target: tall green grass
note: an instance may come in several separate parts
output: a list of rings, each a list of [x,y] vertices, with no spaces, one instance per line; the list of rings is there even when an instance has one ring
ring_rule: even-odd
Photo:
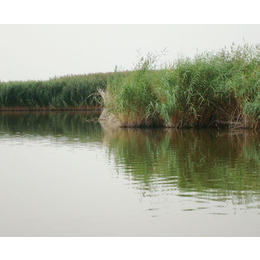
[[[122,126],[153,126],[186,127],[214,126],[221,124],[228,124],[232,126],[249,127],[260,127],[260,45],[251,46],[247,44],[238,47],[233,44],[229,49],[225,48],[215,52],[207,52],[198,54],[193,58],[180,58],[173,63],[164,66],[158,65],[160,56],[149,53],[146,57],[140,58],[132,71],[116,71],[112,73],[102,73],[54,78],[46,81],[6,82],[0,82],[0,110],[17,109],[83,109],[104,106],[119,119]],[[98,92],[99,88],[106,91],[106,97],[103,103]]]
[[[163,75],[162,70],[156,70],[156,62],[157,56],[149,53],[145,60],[140,60],[135,69],[127,74],[122,74],[122,72],[115,71],[112,79],[108,80],[108,87],[106,96],[105,105],[109,110],[119,118],[123,126],[140,126],[147,125],[152,126],[161,124],[161,120],[157,110],[158,110],[156,106],[159,102],[159,98],[157,95],[156,90],[159,86],[159,82]]]
[[[180,58],[172,64],[159,67],[157,63],[157,56],[149,53],[146,58],[140,58],[134,71],[123,77],[116,70],[112,80],[108,81],[107,96],[105,105],[111,112],[117,116],[120,121],[122,126],[149,126],[153,125],[175,127],[187,127],[210,126],[223,123],[244,127],[258,127],[260,119],[260,45],[251,46],[245,43],[243,46],[236,46],[233,44],[230,49],[225,48],[215,52],[206,52],[201,54],[197,54],[193,59],[189,58]]]
[[[43,109],[66,109],[73,108],[77,109],[84,108],[98,107],[101,101],[99,96],[97,95],[98,89],[106,89],[108,73],[95,73],[97,74],[92,74],[72,76],[66,76],[52,79],[45,81],[24,81],[4,82],[0,82],[0,109]]]

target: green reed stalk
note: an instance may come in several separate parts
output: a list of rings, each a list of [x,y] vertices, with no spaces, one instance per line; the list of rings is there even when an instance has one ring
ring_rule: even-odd
[[[98,92],[98,89],[106,89],[107,79],[108,73],[95,73],[97,74],[92,74],[72,76],[66,76],[58,78],[53,78],[46,81],[25,81],[5,82],[0,82],[0,109],[9,108],[27,109],[34,108],[47,108],[45,109],[71,108],[97,107],[101,101],[99,96],[94,94]]]
[[[196,55],[193,59],[187,58],[180,58],[171,65],[158,69],[156,63],[157,59],[156,55],[148,54],[145,59],[140,59],[134,70],[130,73],[123,77],[115,71],[116,76],[108,83],[106,106],[112,113],[116,115],[121,122],[121,126],[141,126],[162,125],[172,127],[186,127],[213,126],[222,122],[245,127],[258,127],[260,118],[260,49],[259,45],[253,46],[246,45],[240,46],[231,45],[230,50],[222,49],[217,52],[207,52]]]

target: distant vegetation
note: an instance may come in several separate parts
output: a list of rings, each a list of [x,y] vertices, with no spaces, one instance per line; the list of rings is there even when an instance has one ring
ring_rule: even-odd
[[[66,76],[58,78],[54,78],[46,81],[24,81],[4,82],[0,82],[0,109],[5,110],[11,109],[23,110],[48,109],[46,110],[59,109],[73,109],[96,108],[99,106],[100,101],[100,97],[97,95],[98,89],[106,89],[107,77],[110,73],[95,73],[97,74],[92,74],[72,76]]]
[[[137,64],[135,70],[126,76],[122,77],[122,74],[115,72],[113,80],[108,83],[107,94],[105,105],[120,121],[122,126],[157,126],[180,127],[188,127],[211,126],[221,124],[227,124],[235,126],[248,128],[259,127],[260,117],[260,46],[250,46],[246,44],[242,46],[232,45],[230,49],[224,48],[217,52],[207,52],[196,55],[193,59],[189,58],[180,58],[173,64],[158,68],[157,63],[158,56],[149,53],[146,58],[141,58]]]

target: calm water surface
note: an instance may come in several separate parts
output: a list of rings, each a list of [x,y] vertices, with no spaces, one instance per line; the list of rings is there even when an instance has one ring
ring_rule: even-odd
[[[154,236],[260,236],[260,135],[249,131],[230,133],[224,130],[204,130],[126,129],[107,130],[98,123],[83,121],[99,116],[95,113],[33,113],[19,112],[21,113],[0,113],[0,236]]]

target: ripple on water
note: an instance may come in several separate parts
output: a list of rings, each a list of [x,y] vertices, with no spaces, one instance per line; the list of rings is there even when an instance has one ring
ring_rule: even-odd
[[[173,230],[171,236],[178,227],[199,219],[203,225],[199,226],[196,235],[200,235],[204,222],[212,223],[211,219],[224,219],[226,215],[241,214],[254,214],[258,217],[260,213],[260,149],[258,136],[222,136],[217,138],[215,133],[211,131],[147,131],[140,129],[136,131],[124,130],[113,133],[103,132],[98,125],[88,124],[64,114],[48,116],[44,120],[39,117],[18,118],[11,120],[5,117],[2,125],[0,143],[7,145],[30,145],[29,151],[36,151],[40,147],[50,147],[56,158],[52,158],[52,154],[48,154],[48,149],[41,149],[51,157],[54,168],[58,170],[53,172],[49,162],[45,162],[43,154],[35,157],[33,167],[25,167],[24,176],[29,178],[27,173],[31,168],[35,169],[31,175],[31,181],[35,180],[37,202],[45,197],[49,198],[48,203],[42,204],[48,214],[56,213],[51,221],[63,219],[65,224],[60,230],[66,229],[68,223],[59,212],[60,200],[64,200],[62,210],[70,212],[75,218],[78,230],[91,229],[100,225],[102,230],[108,230],[112,233],[116,225],[110,227],[108,223],[117,222],[124,228],[128,227],[131,232],[136,222],[141,224],[135,229],[144,235],[151,223],[151,231],[156,223],[159,230]],[[13,194],[6,188],[5,195],[2,199],[2,205],[7,209],[13,206],[5,204],[6,197],[14,198]],[[17,182],[17,189],[21,188],[26,178],[10,180],[9,185]],[[78,187],[84,196],[69,196],[70,188],[77,191]],[[89,171],[88,167],[99,168],[97,164],[102,161],[101,172]],[[48,166],[51,174],[37,167],[36,163]],[[11,155],[21,159],[20,153],[15,153],[13,147],[8,147]],[[2,150],[1,163],[5,160],[5,151]],[[55,202],[55,196],[58,204],[53,204],[50,212],[48,205]],[[13,173],[18,172],[21,167],[13,167]],[[63,172],[59,172],[63,163],[70,167],[63,167]],[[9,167],[6,175],[7,181],[10,176]],[[40,190],[45,191],[45,186],[49,192],[40,194]],[[251,218],[244,217],[244,225]],[[24,120],[31,122],[22,127]],[[41,124],[34,124],[38,119],[42,120]],[[63,155],[67,156],[68,160],[64,161]],[[100,152],[104,147],[104,156]],[[30,190],[33,186],[28,181]],[[28,195],[29,201],[34,197]],[[64,193],[60,192],[64,186]],[[220,221],[213,224],[220,225]],[[36,214],[35,219],[41,216]],[[16,128],[11,127],[16,123]],[[100,156],[100,160],[94,160]],[[195,225],[190,229],[196,229]],[[54,192],[51,196],[49,191]],[[23,206],[32,205],[28,203]],[[38,176],[41,181],[37,181]]]

